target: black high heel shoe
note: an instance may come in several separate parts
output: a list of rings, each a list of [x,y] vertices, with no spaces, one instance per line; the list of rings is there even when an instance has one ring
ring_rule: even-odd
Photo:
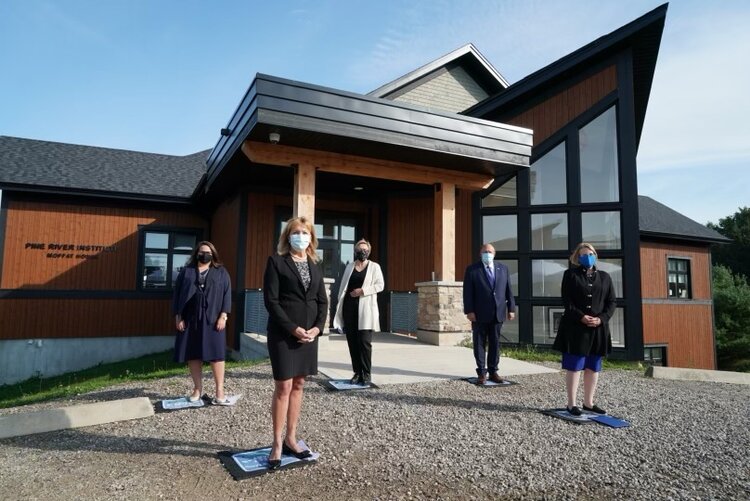
[[[284,442],[282,445],[282,454],[286,454],[291,455],[299,459],[304,459],[308,458],[312,456],[311,450],[306,450],[298,452],[295,451]]]
[[[269,467],[268,469],[273,471],[279,469],[281,465],[281,459],[276,459],[274,460],[269,458],[267,461],[268,461]]]

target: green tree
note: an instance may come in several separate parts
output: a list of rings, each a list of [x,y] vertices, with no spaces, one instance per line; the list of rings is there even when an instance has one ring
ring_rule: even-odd
[[[717,360],[719,369],[737,371],[750,372],[750,286],[743,275],[733,275],[730,269],[724,266],[718,265],[713,267],[713,295],[715,316],[717,351]]]
[[[719,244],[712,247],[713,264],[727,266],[736,274],[741,274],[750,279],[750,208],[744,207],[737,210],[736,214],[720,219],[718,225],[710,222],[706,225],[727,237],[733,240],[728,244]]]

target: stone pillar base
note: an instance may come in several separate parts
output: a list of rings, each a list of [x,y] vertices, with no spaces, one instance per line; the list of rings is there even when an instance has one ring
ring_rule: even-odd
[[[441,332],[418,330],[417,333],[417,340],[426,344],[438,346],[455,346],[461,343],[466,338],[467,334],[466,332]]]
[[[463,313],[463,282],[458,282],[435,281],[433,282],[423,282],[415,284],[418,291],[418,322],[417,339],[426,343],[439,346],[454,346],[463,341],[467,334],[471,332],[471,324]]]

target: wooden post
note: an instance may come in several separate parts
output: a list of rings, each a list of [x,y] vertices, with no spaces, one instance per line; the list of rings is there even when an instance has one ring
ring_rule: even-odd
[[[293,204],[293,217],[304,216],[312,223],[314,222],[315,202],[315,190],[316,172],[315,167],[311,164],[299,164],[295,166]]]
[[[455,184],[449,183],[439,183],[435,185],[434,202],[434,231],[435,263],[436,279],[440,281],[455,281]]]

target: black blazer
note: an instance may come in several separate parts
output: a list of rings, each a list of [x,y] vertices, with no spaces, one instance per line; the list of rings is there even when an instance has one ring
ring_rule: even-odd
[[[305,292],[301,277],[290,255],[272,255],[268,259],[264,277],[264,303],[269,315],[268,324],[268,333],[285,336],[291,336],[298,326],[307,330],[317,326],[323,332],[328,303],[321,270],[312,260],[308,258],[308,264],[310,269],[311,283],[309,289]]]
[[[504,322],[508,312],[515,312],[515,303],[510,284],[510,278],[508,269],[503,263],[493,262],[495,279],[494,284],[490,284],[486,274],[484,264],[480,262],[471,265],[465,270],[463,291],[464,313],[468,314],[473,312],[476,316],[476,321],[482,323]]]
[[[611,335],[608,321],[614,314],[616,310],[616,297],[613,283],[611,277],[606,272],[595,269],[595,273],[590,285],[584,268],[579,266],[564,272],[561,289],[565,309],[557,333],[553,348],[561,352],[582,355],[607,355],[611,350]],[[598,317],[603,321],[599,327],[588,327],[581,322],[581,318],[585,315]]]
[[[213,321],[218,320],[219,314],[223,312],[230,313],[232,304],[231,283],[229,274],[222,265],[216,268],[212,267],[208,273],[204,290],[208,306],[207,311],[207,317]],[[178,275],[174,288],[172,309],[173,315],[181,314],[189,301],[197,291],[197,278],[198,272],[195,264],[182,269]]]

